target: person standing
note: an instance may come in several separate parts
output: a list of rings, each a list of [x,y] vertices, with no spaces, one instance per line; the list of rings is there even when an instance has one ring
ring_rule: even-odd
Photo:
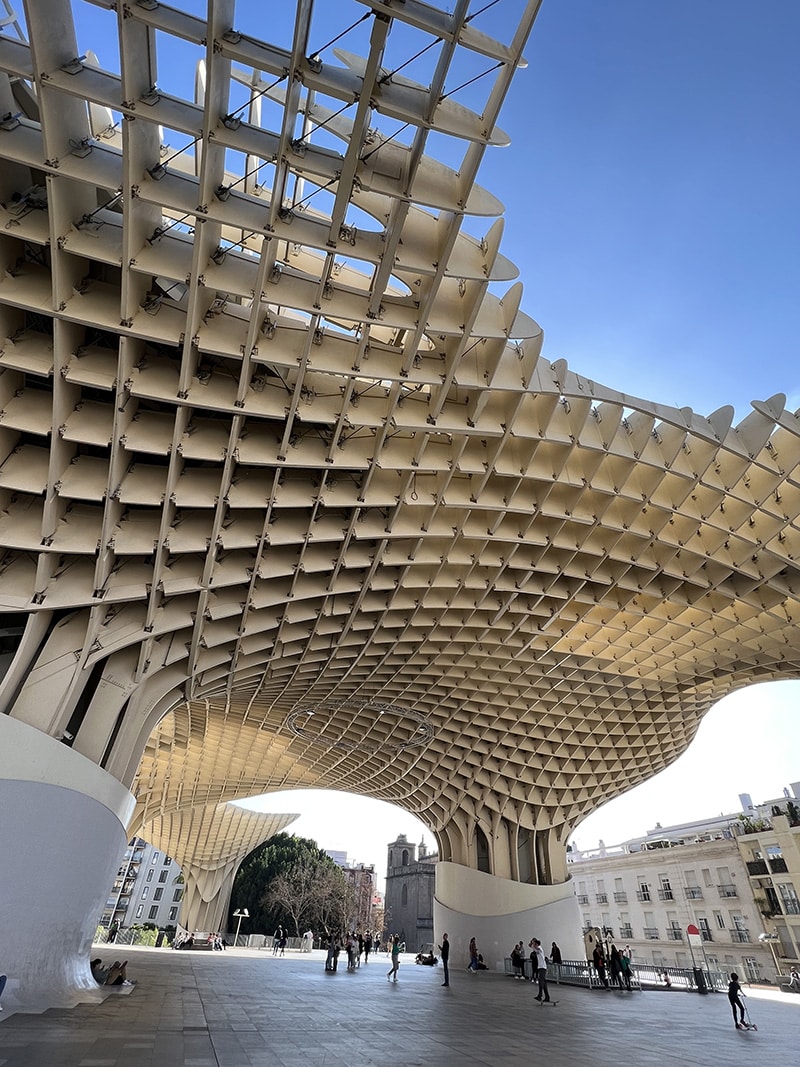
[[[368,932],[364,939],[364,961],[365,965],[368,961],[368,958],[373,946],[373,942],[371,934]]]
[[[399,955],[400,951],[399,940],[399,935],[394,935],[391,942],[391,948],[390,950],[392,966],[390,970],[387,974],[387,979],[391,981],[397,982],[397,975],[399,967]]]
[[[450,946],[447,932],[442,935],[442,942],[439,946],[444,974],[443,988],[449,986],[449,958]]]
[[[510,956],[515,978],[524,980],[524,971],[523,942],[521,941],[514,945],[511,951]]]
[[[538,983],[538,993],[535,999],[539,1001],[549,1002],[550,998],[547,983],[547,964],[541,942],[536,938],[532,938],[528,946],[532,948],[532,953],[535,957],[535,963],[536,975]]]
[[[606,975],[606,961],[602,949],[598,942],[593,951],[593,963],[599,979],[603,986],[608,990],[609,984]]]

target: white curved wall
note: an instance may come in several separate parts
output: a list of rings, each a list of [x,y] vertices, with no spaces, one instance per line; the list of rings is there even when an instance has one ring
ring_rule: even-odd
[[[531,885],[497,877],[455,863],[439,862],[437,866],[434,905],[434,935],[436,944],[440,944],[442,932],[447,932],[451,945],[452,966],[467,966],[469,940],[474,935],[486,965],[492,970],[503,970],[503,960],[521,938],[526,945],[534,935],[540,939],[547,954],[554,939],[558,943],[564,960],[585,958],[577,904],[570,882],[551,886]]]
[[[2,860],[2,885],[0,893],[0,969],[9,976],[3,1002],[10,1008],[35,1011],[102,996],[89,971],[91,943],[99,916],[126,845],[126,825],[133,811],[134,798],[123,786],[95,764],[32,727],[6,716],[0,716],[0,856]]]

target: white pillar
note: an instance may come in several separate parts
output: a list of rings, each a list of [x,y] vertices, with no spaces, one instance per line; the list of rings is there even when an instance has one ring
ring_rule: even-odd
[[[10,1008],[35,1011],[103,998],[89,970],[91,942],[108,892],[126,846],[126,830],[135,802],[129,791],[98,766],[46,734],[18,720],[0,714],[0,969],[9,976],[3,1001]]]
[[[441,861],[437,864],[434,909],[435,942],[440,945],[442,933],[447,932],[451,946],[451,961],[454,966],[467,966],[469,940],[474,935],[479,949],[489,970],[503,970],[503,961],[515,943],[522,939],[526,946],[532,937],[539,937],[547,955],[553,940],[558,943],[564,960],[585,958],[578,909],[571,882],[545,886],[522,883],[477,871],[459,864]]]

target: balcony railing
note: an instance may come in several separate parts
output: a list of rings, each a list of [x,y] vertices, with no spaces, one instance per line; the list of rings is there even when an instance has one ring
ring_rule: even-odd
[[[657,928],[653,928],[645,927],[643,931],[644,938],[650,940],[659,940],[659,932]]]
[[[667,933],[668,937],[668,940],[677,941],[683,941],[683,931],[679,928],[673,928],[675,927],[668,929]]]
[[[777,857],[769,860],[769,864],[770,870],[774,873],[784,873],[788,870],[786,862],[782,857]]]
[[[735,929],[730,931],[732,943],[748,943],[751,941],[749,932],[745,929]]]
[[[637,890],[636,895],[636,899],[641,902],[649,902],[651,899],[649,888],[647,889],[641,889]]]
[[[589,901],[589,898],[587,894],[579,894],[577,897],[577,901],[579,905],[588,905]]]
[[[786,914],[796,915],[800,914],[800,901],[783,899],[782,902],[783,909]]]
[[[624,904],[628,903],[628,896],[626,892],[615,892],[613,895],[613,899],[615,903],[620,903]]]
[[[702,941],[707,942],[712,942],[713,938],[710,930],[701,929],[700,934],[701,932],[701,937]]]
[[[596,893],[596,900],[598,904],[608,904],[608,898],[606,893]]]
[[[762,860],[756,860],[752,861],[747,861],[746,865],[748,872],[751,876],[761,875],[765,875],[769,873],[766,861]]]
[[[674,896],[673,892],[671,888],[660,888],[658,891],[659,900],[664,901],[669,901],[674,900]]]
[[[631,925],[625,924],[620,927],[620,938],[626,940],[633,939],[633,929]]]
[[[738,893],[734,884],[723,884],[718,886],[719,897],[726,898],[737,897]]]
[[[685,889],[685,894],[688,899],[703,899],[703,895],[701,887],[691,886],[687,886]]]

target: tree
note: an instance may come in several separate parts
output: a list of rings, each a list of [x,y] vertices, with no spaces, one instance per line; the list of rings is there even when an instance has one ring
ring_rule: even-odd
[[[243,921],[244,932],[272,933],[279,925],[289,927],[292,922],[292,915],[284,906],[273,903],[266,899],[267,890],[277,876],[303,863],[320,865],[324,869],[332,868],[341,875],[333,860],[311,840],[281,832],[251,852],[242,863],[235,879],[231,897],[228,929],[236,929],[236,922],[231,915],[236,909],[247,908],[251,917]]]
[[[278,873],[272,880],[264,893],[263,902],[265,907],[280,910],[291,916],[296,936],[300,937],[300,926],[314,925],[319,894],[318,883],[324,872],[330,870],[321,863],[305,861]]]

